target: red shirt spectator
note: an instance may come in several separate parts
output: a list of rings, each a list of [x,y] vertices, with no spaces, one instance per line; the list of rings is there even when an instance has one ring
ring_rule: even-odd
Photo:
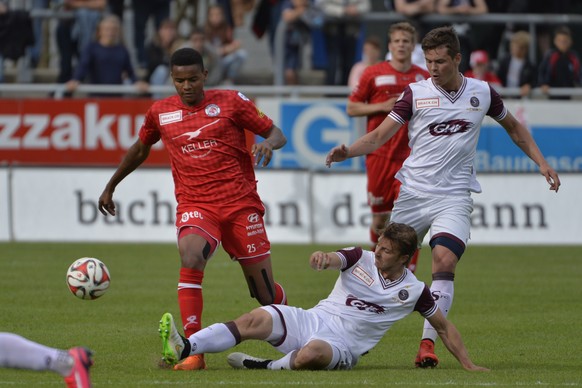
[[[470,56],[470,63],[471,69],[466,71],[465,71],[464,75],[467,77],[473,78],[488,82],[491,86],[496,87],[501,87],[502,83],[498,77],[494,72],[490,70],[489,65],[489,57],[486,51],[482,50],[478,50],[472,52]]]

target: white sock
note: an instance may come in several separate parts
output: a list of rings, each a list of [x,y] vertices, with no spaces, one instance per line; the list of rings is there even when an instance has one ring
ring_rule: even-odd
[[[454,290],[454,282],[449,280],[433,280],[430,288],[433,295],[436,299],[436,303],[439,308],[445,317],[447,316],[453,302]],[[422,339],[428,338],[436,342],[438,335],[436,331],[426,319],[425,319]]]
[[[29,340],[21,336],[10,333],[2,332],[0,335],[0,366],[8,368],[26,369],[40,371],[50,370],[66,376],[70,373],[74,361],[67,351],[48,347]]]
[[[188,338],[191,344],[191,351],[190,355],[206,353],[215,353],[224,351],[233,347],[237,344],[235,337],[225,324],[221,323],[216,323],[201,330],[193,334]]]
[[[291,360],[294,355],[297,351],[292,351],[281,358],[277,360],[272,361],[268,366],[267,369],[274,370],[279,370],[284,369],[291,370],[292,368],[291,364]]]

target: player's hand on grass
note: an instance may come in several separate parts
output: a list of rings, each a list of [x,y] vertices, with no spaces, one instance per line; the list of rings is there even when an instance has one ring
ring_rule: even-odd
[[[325,163],[327,167],[330,167],[333,162],[341,162],[347,159],[348,157],[348,148],[346,145],[342,144],[342,145],[334,147],[327,155]]]

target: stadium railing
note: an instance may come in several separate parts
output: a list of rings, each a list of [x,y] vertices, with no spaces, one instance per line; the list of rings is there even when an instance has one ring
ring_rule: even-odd
[[[291,98],[310,97],[314,98],[327,97],[345,98],[349,95],[351,90],[347,86],[301,85],[288,86],[284,85],[237,85],[233,86],[218,86],[212,88],[219,89],[235,89],[253,97],[267,96]],[[0,98],[45,98],[49,96],[56,99],[64,98],[65,84],[45,83],[9,83],[0,85]],[[133,85],[102,85],[82,84],[76,90],[75,97],[84,97],[93,93],[116,94],[120,96],[128,96],[139,97],[140,95]],[[582,99],[582,88],[551,88],[548,96],[572,96],[575,100]],[[170,95],[175,93],[174,87],[170,85],[150,86],[149,92],[153,94]],[[519,97],[520,88],[495,88],[504,97]],[[531,92],[530,99],[544,99],[548,97],[537,88]]]

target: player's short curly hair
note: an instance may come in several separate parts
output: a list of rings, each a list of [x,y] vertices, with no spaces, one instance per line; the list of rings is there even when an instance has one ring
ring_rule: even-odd
[[[408,255],[409,259],[404,265],[408,265],[418,247],[418,239],[416,231],[408,225],[401,223],[389,222],[381,233],[381,237],[389,239],[399,252],[402,255]]]
[[[197,51],[191,48],[182,48],[175,51],[172,55],[170,61],[170,67],[176,66],[180,66],[199,65],[202,71],[204,67],[202,55]]]
[[[460,53],[460,44],[458,36],[453,27],[449,26],[442,26],[434,29],[428,32],[422,40],[421,45],[423,52],[436,49],[443,46],[447,48],[447,51],[450,57],[453,58]]]

